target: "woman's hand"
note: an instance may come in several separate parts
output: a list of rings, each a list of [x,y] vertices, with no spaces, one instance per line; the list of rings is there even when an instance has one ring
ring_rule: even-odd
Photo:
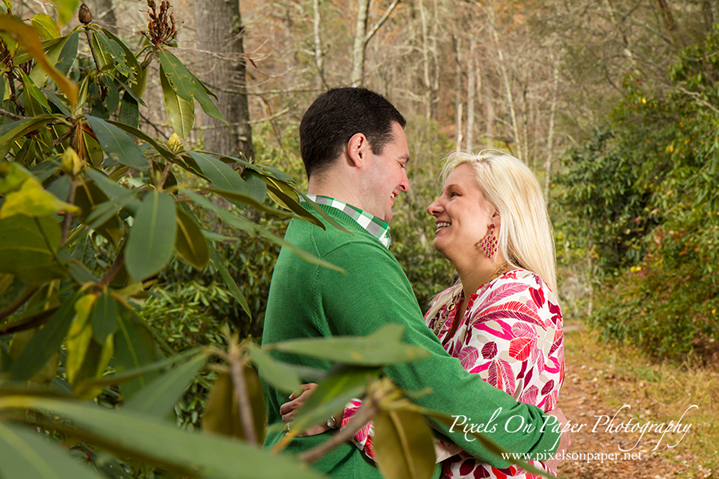
[[[285,423],[287,427],[291,427],[291,422],[294,418],[298,409],[302,406],[312,393],[317,386],[316,382],[301,385],[302,390],[298,396],[295,392],[289,397],[290,401],[281,405],[280,410],[283,423]],[[303,437],[321,434],[331,429],[325,424],[314,426],[297,435],[297,437]]]

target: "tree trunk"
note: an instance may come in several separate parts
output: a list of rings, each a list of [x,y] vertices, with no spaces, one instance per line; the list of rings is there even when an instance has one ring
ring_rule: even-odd
[[[512,129],[517,150],[517,158],[521,161],[525,162],[522,145],[522,143],[516,111],[516,107],[513,96],[509,75],[506,66],[506,62],[502,48],[499,40],[493,13],[490,16],[493,35],[498,56],[500,70],[505,88],[507,103],[512,123]]]
[[[454,35],[452,36],[455,49],[456,68],[455,75],[455,127],[456,151],[461,151],[461,144],[463,140],[462,127],[462,119],[463,111],[461,90],[462,92],[462,73],[461,38]]]
[[[704,0],[702,3],[702,9],[704,20],[706,32],[710,32],[714,23],[714,18],[712,6],[710,0]]]
[[[494,100],[489,81],[482,83],[483,87],[483,95],[485,107],[485,137],[491,142],[494,140],[495,132],[496,110],[495,109]]]
[[[475,55],[475,40],[473,36],[470,45],[470,52],[467,64],[468,64],[468,69],[467,73],[468,77],[467,92],[467,122],[466,145],[466,151],[469,153],[473,153],[473,146],[475,114],[476,80]]]
[[[200,59],[207,63],[201,63],[201,68],[209,72],[203,79],[211,90],[217,94],[217,106],[229,124],[228,126],[218,120],[203,114],[205,150],[236,157],[241,153],[248,158],[253,157],[253,152],[246,83],[246,58],[244,54],[243,41],[244,28],[242,24],[239,0],[195,0],[195,19]]]
[[[656,0],[657,5],[660,11],[663,23],[668,32],[673,36],[677,29],[677,26],[672,13],[666,0]]]
[[[353,87],[358,87],[363,84],[364,74],[365,52],[365,39],[367,35],[367,27],[368,21],[370,0],[358,0],[358,12],[353,50],[353,67],[351,77],[351,83]]]
[[[318,86],[328,89],[324,74],[324,61],[321,38],[321,21],[319,0],[313,0],[314,20],[314,50],[315,64],[317,68],[319,81],[321,84]]]
[[[429,70],[430,66],[429,54],[428,23],[424,6],[423,0],[419,0],[419,12],[421,24],[422,47],[423,69],[423,84],[425,91],[425,115],[427,118],[431,118],[432,95]]]
[[[545,174],[544,195],[547,208],[550,206],[550,196],[551,174],[552,162],[553,158],[554,124],[558,91],[559,79],[558,61],[555,60],[554,65],[554,79],[552,96],[552,100],[550,108],[550,113],[548,134],[547,143],[547,156],[545,162]]]

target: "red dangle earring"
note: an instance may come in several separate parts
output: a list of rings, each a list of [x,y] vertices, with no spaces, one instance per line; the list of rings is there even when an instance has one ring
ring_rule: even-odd
[[[480,244],[486,256],[491,259],[493,255],[497,252],[497,246],[498,244],[497,239],[494,235],[494,231],[495,225],[491,224],[489,227],[489,231],[485,237],[481,240]]]

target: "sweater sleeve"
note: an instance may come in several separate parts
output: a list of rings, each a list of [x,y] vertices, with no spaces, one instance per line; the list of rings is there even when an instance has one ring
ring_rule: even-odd
[[[357,242],[339,247],[326,254],[325,259],[345,269],[346,274],[323,268],[319,268],[316,284],[321,296],[326,317],[332,319],[328,323],[333,335],[368,335],[390,321],[405,325],[404,342],[422,347],[430,352],[430,357],[409,363],[389,366],[384,371],[398,386],[408,391],[418,391],[429,386],[433,392],[414,400],[419,405],[454,417],[455,425],[451,427],[430,419],[433,427],[470,454],[497,467],[506,467],[511,464],[493,453],[471,436],[465,437],[464,428],[483,425],[488,437],[508,452],[535,454],[553,454],[558,447],[559,433],[551,427],[555,420],[544,415],[540,408],[518,402],[506,393],[489,385],[478,376],[466,372],[457,360],[448,355],[432,332],[427,328],[409,282],[396,261],[379,243]],[[519,422],[526,426],[515,432],[511,432]]]

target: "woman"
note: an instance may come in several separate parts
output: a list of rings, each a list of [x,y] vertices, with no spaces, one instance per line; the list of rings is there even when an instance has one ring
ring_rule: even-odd
[[[546,412],[554,408],[564,376],[564,361],[562,337],[562,318],[556,295],[555,255],[550,223],[539,184],[530,169],[517,159],[503,152],[486,150],[476,155],[457,153],[450,155],[442,172],[443,186],[441,196],[428,207],[428,212],[435,217],[436,227],[433,247],[453,264],[459,277],[458,283],[437,295],[425,317],[426,325],[435,332],[447,352],[460,360],[463,367],[470,372],[480,374],[484,380],[523,402],[536,405]],[[443,464],[443,477],[463,477],[518,478],[531,477],[515,466],[500,470],[476,460],[453,445],[444,445],[437,457],[446,459]],[[372,458],[371,429],[370,423],[354,437],[356,444]],[[306,395],[282,406],[283,421],[290,421],[296,408]],[[345,410],[341,425],[346,425],[362,402],[354,401]],[[543,463],[533,462],[534,467],[549,470]],[[321,427],[310,432],[317,433],[327,428]]]

